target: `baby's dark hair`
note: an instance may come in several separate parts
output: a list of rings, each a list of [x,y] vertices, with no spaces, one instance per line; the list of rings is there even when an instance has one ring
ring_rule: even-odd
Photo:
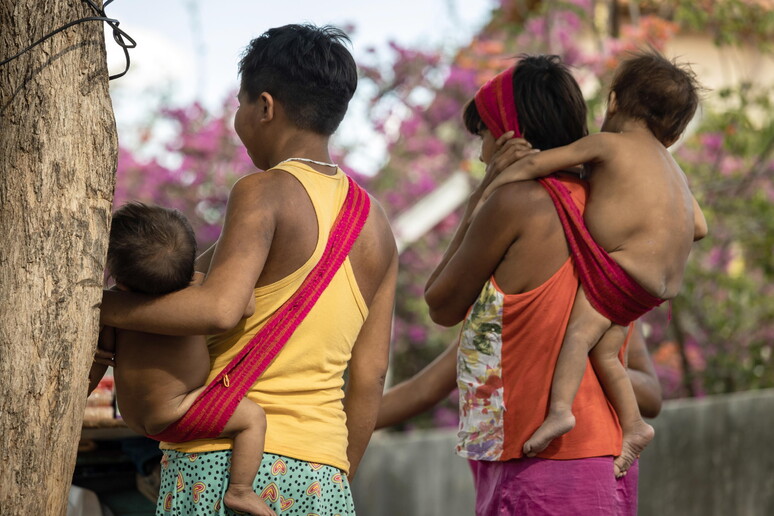
[[[251,102],[256,100],[262,92],[267,92],[282,104],[290,121],[300,128],[328,136],[335,131],[346,113],[348,104],[357,87],[357,69],[353,57],[344,45],[350,38],[341,30],[331,26],[297,25],[293,24],[271,29],[250,42],[239,64],[242,88]]]
[[[652,50],[634,53],[621,63],[615,71],[610,91],[615,93],[617,112],[625,116],[644,121],[655,137],[665,145],[671,145],[680,137],[693,117],[698,106],[700,87],[692,70],[686,65],[679,65]]]
[[[534,148],[544,150],[567,145],[587,135],[587,108],[579,86],[567,67],[562,63],[560,57],[555,55],[522,55],[514,70],[513,79],[514,98],[520,128],[523,136]],[[476,135],[485,126],[474,103],[471,99],[463,112],[463,121],[468,131]]]
[[[111,226],[107,259],[107,267],[114,280],[134,291],[150,294],[164,294],[184,288],[189,284],[193,276],[196,251],[196,243],[193,229],[183,214],[175,210],[133,202],[124,205],[114,213]]]

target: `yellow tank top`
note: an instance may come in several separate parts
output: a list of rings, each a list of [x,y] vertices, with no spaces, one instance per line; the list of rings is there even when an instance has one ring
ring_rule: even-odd
[[[262,406],[267,416],[265,451],[310,462],[330,465],[348,472],[346,418],[343,409],[343,376],[355,341],[369,311],[357,285],[349,258],[347,258],[317,302],[272,363],[249,392],[248,398]],[[322,255],[332,226],[346,196],[348,186],[345,174],[339,169],[334,176],[322,174],[299,162],[289,162],[282,165],[282,169],[293,175],[304,187],[310,198],[317,216],[318,242],[312,256],[302,267],[281,280],[254,290],[256,305],[255,313],[229,332],[208,337],[211,364],[209,383],[265,323],[268,318],[295,292]],[[193,441],[179,444],[162,443],[162,448],[192,453],[230,449],[233,441],[227,439]]]

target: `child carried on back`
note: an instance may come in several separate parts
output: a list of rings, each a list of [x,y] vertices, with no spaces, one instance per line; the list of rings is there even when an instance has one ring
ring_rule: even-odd
[[[615,461],[615,475],[622,476],[655,434],[640,416],[632,388],[619,357],[629,322],[678,293],[692,242],[707,235],[706,221],[690,191],[684,174],[666,148],[676,142],[692,118],[698,105],[698,86],[692,72],[653,52],[637,54],[624,61],[616,71],[610,90],[602,132],[585,137],[567,146],[538,152],[505,167],[494,180],[485,195],[504,183],[545,177],[553,172],[584,163],[589,171],[590,194],[584,214],[572,231],[567,221],[565,229],[581,281],[553,378],[549,412],[545,420],[523,447],[525,455],[533,456],[545,449],[552,440],[572,429],[575,421],[571,408],[589,357],[609,399],[617,412],[624,434],[622,454]],[[603,256],[598,265],[589,269],[579,254]],[[581,251],[575,249],[569,233],[588,236],[585,244],[577,237]],[[610,270],[607,280],[585,270]],[[632,288],[626,294],[612,295],[623,283]],[[551,192],[552,179],[540,179]],[[556,203],[562,192],[558,191],[551,194]]]
[[[114,375],[118,406],[126,425],[140,434],[155,437],[185,414],[205,387],[210,370],[210,359],[205,339],[201,336],[169,336],[106,328],[101,332],[99,349],[105,352],[114,351],[117,357]],[[119,289],[158,295],[170,293],[188,286],[193,281],[196,244],[192,227],[179,211],[136,203],[123,205],[113,216],[106,266]],[[223,501],[231,509],[261,516],[277,516],[252,489],[263,451],[266,425],[265,413],[259,405],[243,398],[226,425],[221,437],[232,437],[234,442],[229,486]],[[92,370],[92,381],[103,374],[105,367],[95,366]]]

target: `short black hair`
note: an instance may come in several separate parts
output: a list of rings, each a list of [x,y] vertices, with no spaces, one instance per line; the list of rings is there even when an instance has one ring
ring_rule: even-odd
[[[357,87],[357,69],[354,59],[343,43],[351,40],[341,29],[330,26],[319,27],[307,24],[299,25],[291,24],[269,30],[249,43],[239,64],[242,88],[251,102],[256,100],[262,92],[267,92],[281,103],[292,123],[302,129],[328,136],[335,131],[346,113],[348,104]]]
[[[514,99],[520,128],[523,136],[534,148],[544,150],[567,145],[587,135],[587,107],[577,82],[557,55],[521,55],[513,73]],[[471,99],[463,112],[463,121],[468,131],[476,135],[485,126],[474,103]]]
[[[164,294],[184,288],[189,284],[193,276],[196,253],[196,241],[192,227],[183,214],[175,210],[133,202],[124,205],[114,213],[110,233],[107,260],[107,267],[113,279],[134,291],[150,294]]]
[[[695,75],[688,65],[680,65],[664,57],[654,49],[633,53],[617,67],[609,90],[615,93],[617,111],[626,116],[644,121],[655,137],[665,145],[669,145],[678,139],[693,117],[698,106],[700,88]]]

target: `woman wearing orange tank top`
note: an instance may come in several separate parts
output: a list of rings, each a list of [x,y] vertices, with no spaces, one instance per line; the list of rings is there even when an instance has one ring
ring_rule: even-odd
[[[530,181],[501,187],[479,205],[482,192],[493,179],[491,171],[500,167],[488,167],[487,175],[469,199],[463,220],[443,259],[428,281],[425,294],[433,320],[447,326],[463,322],[457,361],[457,385],[460,390],[460,426],[457,453],[471,460],[477,491],[476,515],[513,514],[547,515],[578,514],[615,515],[636,513],[636,473],[618,482],[613,475],[613,457],[621,451],[621,429],[591,366],[587,366],[574,406],[577,423],[574,429],[555,441],[535,458],[523,457],[522,445],[546,417],[552,376],[578,286],[559,218],[548,194],[539,183]],[[556,56],[527,57],[483,86],[464,111],[464,122],[469,131],[482,137],[482,161],[488,164],[498,160],[511,162],[535,149],[546,149],[565,145],[587,134],[585,104],[576,82]],[[581,210],[585,201],[586,189],[576,176],[560,173],[558,177],[567,185]]]

